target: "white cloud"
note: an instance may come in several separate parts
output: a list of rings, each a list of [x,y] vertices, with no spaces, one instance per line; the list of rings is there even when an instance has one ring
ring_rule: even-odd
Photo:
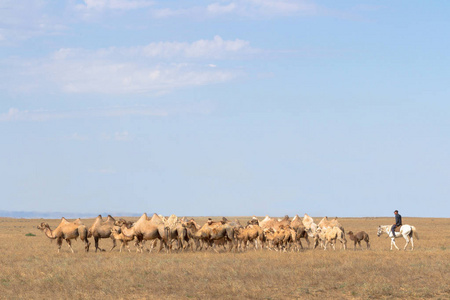
[[[64,138],[67,140],[81,141],[85,141],[89,140],[88,136],[84,135],[81,135],[77,133],[74,133]]]
[[[100,11],[108,9],[119,10],[128,10],[144,8],[153,5],[153,1],[137,0],[83,0],[81,4],[76,5],[76,8],[80,10],[95,10]]]
[[[152,43],[144,46],[128,47],[113,47],[91,50],[72,48],[64,48],[57,51],[48,57],[38,60],[29,61],[22,59],[11,59],[4,62],[6,68],[12,70],[8,75],[4,74],[1,78],[0,86],[7,90],[27,92],[42,90],[62,91],[68,93],[130,94],[142,93],[147,94],[157,94],[166,93],[179,88],[207,85],[229,81],[242,74],[242,70],[236,69],[211,68],[204,60],[219,59],[221,60],[251,56],[260,50],[251,48],[249,42],[240,39],[230,40],[224,40],[219,35],[210,40],[198,40],[190,43],[184,42],[166,42]]]
[[[120,107],[110,108],[94,109],[74,111],[66,111],[36,110],[20,110],[16,108],[11,108],[5,113],[0,114],[0,122],[23,121],[39,121],[37,122],[66,119],[73,119],[91,117],[111,117],[134,116],[144,116],[163,117],[168,116],[168,111],[160,109],[156,109],[147,107],[138,107]],[[74,133],[70,138],[74,139],[82,137]]]
[[[29,0],[25,1],[9,0],[2,0],[0,3],[0,44],[14,44],[20,41],[34,37],[44,35],[51,35],[60,33],[66,29],[63,21],[59,15],[49,14],[46,11],[48,5],[48,1],[38,0]]]
[[[219,15],[235,15],[252,18],[266,17],[289,16],[304,14],[313,14],[318,12],[318,6],[308,0],[234,0],[232,1],[227,1],[215,2],[204,7],[198,6],[188,8],[174,9],[168,8],[156,9],[152,11],[154,16],[159,18],[178,16],[182,15],[187,16],[206,16],[215,17]]]
[[[178,64],[147,66],[141,66],[135,63],[106,62],[102,61],[64,61],[62,62],[53,64],[46,67],[48,73],[54,74],[52,80],[57,83],[64,92],[71,93],[125,94],[170,91],[174,89],[191,86],[199,86],[228,81],[237,76],[229,71],[213,71],[202,69],[192,65]]]
[[[236,4],[234,3],[230,3],[227,5],[222,5],[219,3],[215,3],[208,5],[206,9],[210,14],[222,14],[229,13],[233,12],[236,8]]]
[[[120,132],[118,131],[113,134],[103,134],[102,137],[103,140],[112,141],[130,141],[132,140],[132,136],[130,135],[128,131],[124,131]]]
[[[200,114],[210,114],[214,108],[207,102],[196,102],[198,103],[168,105],[164,108],[158,108],[147,106],[131,106],[125,107],[121,106],[115,107],[107,107],[92,109],[59,111],[42,109],[34,110],[20,110],[16,108],[10,108],[6,113],[0,113],[0,122],[17,122],[21,121],[32,122],[39,122],[70,119],[93,118],[110,118],[130,116],[141,117],[167,117],[171,115]],[[85,140],[89,137],[74,133],[66,137],[67,139],[78,140]],[[123,139],[129,135],[127,131],[115,133],[114,138],[117,140]]]
[[[116,47],[102,48],[94,51],[74,48],[62,48],[53,54],[53,58],[57,60],[74,59],[82,57],[95,59],[118,58],[133,58],[140,57],[147,58],[170,59],[168,58],[177,59],[183,58],[194,59],[203,59],[207,58],[224,59],[257,53],[261,51],[251,47],[249,41],[239,39],[231,40],[225,40],[216,34],[213,39],[209,40],[205,39],[198,40],[190,43],[186,42],[161,42],[151,43],[143,46],[125,47]]]

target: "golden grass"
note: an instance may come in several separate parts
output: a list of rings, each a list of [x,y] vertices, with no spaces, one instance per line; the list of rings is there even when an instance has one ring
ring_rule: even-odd
[[[404,218],[404,222],[416,226],[421,239],[415,242],[415,251],[389,251],[390,243],[386,236],[376,237],[377,225],[393,223],[393,218],[344,218],[339,220],[347,231],[365,230],[370,235],[371,251],[307,250],[296,253],[281,253],[265,250],[256,252],[252,250],[245,253],[184,252],[180,253],[119,253],[118,249],[112,252],[94,253],[85,253],[81,241],[74,242],[73,247],[76,253],[72,255],[64,241],[62,252],[58,255],[55,241],[51,241],[35,228],[42,220],[0,218],[0,297],[9,299],[26,298],[36,299],[97,298],[108,297],[122,299],[213,299],[316,299],[332,297],[336,299],[421,299],[425,298],[450,299],[449,279],[450,275],[450,219]],[[110,239],[100,241],[101,246],[108,249],[112,244]],[[54,228],[60,220],[45,220]],[[404,239],[396,239],[399,247],[404,245]],[[84,221],[88,227],[93,223],[93,219]],[[30,232],[37,236],[25,236]],[[354,247],[349,240],[349,249]],[[206,218],[195,218],[202,222]],[[249,220],[243,216],[240,220]]]

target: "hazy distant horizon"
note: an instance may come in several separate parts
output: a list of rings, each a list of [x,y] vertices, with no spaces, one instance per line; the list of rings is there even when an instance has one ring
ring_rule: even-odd
[[[63,212],[50,212],[28,211],[0,211],[0,217],[13,218],[35,219],[39,218],[46,219],[59,219],[63,217],[67,219],[86,218],[96,218],[99,214],[106,218],[109,214],[114,217],[139,217],[145,212],[139,213],[134,213],[130,212],[126,213],[116,212],[92,213]],[[256,216],[253,214],[248,215],[176,215],[179,217],[210,217],[214,218],[231,217],[249,217]],[[341,218],[390,218],[393,216],[342,216],[328,215],[329,219],[336,217]],[[403,216],[403,219],[407,220],[409,218],[446,218],[448,217],[426,216]],[[266,214],[269,216],[279,218],[284,217],[284,215],[276,215]],[[321,218],[326,215],[315,215],[317,216],[309,215],[314,218]],[[295,213],[291,215],[287,215],[291,218],[295,217]],[[154,214],[152,213],[147,212],[148,217]],[[256,215],[258,217],[263,217],[267,215]],[[299,215],[300,217],[304,217],[304,213]],[[315,222],[319,222],[321,220],[315,220]],[[171,216],[168,213],[166,217]]]

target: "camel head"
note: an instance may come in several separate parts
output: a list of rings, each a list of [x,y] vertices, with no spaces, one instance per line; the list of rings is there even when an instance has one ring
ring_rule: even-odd
[[[37,226],[37,229],[42,230],[44,230],[46,228],[50,229],[49,224],[44,222],[41,223],[41,224]]]
[[[184,224],[186,228],[196,228],[195,224],[193,220],[190,220]]]
[[[116,225],[117,226],[113,226],[111,230],[112,233],[115,234],[120,234],[121,232],[121,227]]]
[[[127,225],[127,223],[128,223],[125,219],[121,218],[120,219],[114,222],[115,227],[116,226],[120,226],[119,227],[123,225]]]

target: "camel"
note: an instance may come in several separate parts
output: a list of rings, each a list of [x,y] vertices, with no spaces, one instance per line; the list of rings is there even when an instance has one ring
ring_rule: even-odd
[[[113,247],[109,250],[112,251],[116,246],[116,240],[111,235],[111,230],[115,223],[115,219],[110,215],[108,215],[107,220],[103,221],[102,215],[98,215],[93,224],[89,229],[88,231],[88,235],[89,237],[93,236],[94,237],[95,245],[95,252],[97,252],[97,250],[104,251],[106,250],[100,248],[98,244],[99,243],[99,239],[107,238],[111,238],[113,242]]]
[[[304,227],[304,225],[302,221],[298,215],[299,214],[295,215],[290,224],[290,227],[295,230],[296,230],[300,227]]]
[[[305,213],[302,222],[309,237],[316,238],[316,233],[315,235],[318,226],[317,225],[314,221],[312,217]]]
[[[288,247],[292,241],[296,239],[295,233],[296,232],[289,227],[290,226],[285,226],[281,225],[279,229],[276,231],[272,228],[266,230],[265,233],[266,238],[269,243],[268,248],[270,250],[272,250],[272,248],[277,251],[281,251],[286,252]]]
[[[245,250],[247,249],[249,243],[253,242],[255,251],[257,250],[258,246],[258,241],[259,241],[261,245],[261,249],[262,249],[263,239],[264,238],[263,234],[263,230],[257,225],[250,225],[245,228],[236,228],[235,231],[235,236],[237,240],[238,244],[238,249]]]
[[[203,242],[201,238],[197,233],[200,230],[201,226],[196,223],[194,219],[192,219],[184,223],[182,223],[185,228],[186,228],[188,241],[191,244],[195,244],[191,246],[190,244],[192,251],[196,251],[200,246],[200,251],[203,247]],[[194,246],[194,245],[195,245],[195,249]]]
[[[290,224],[289,216],[287,215],[282,219],[278,219],[271,218],[268,216],[266,216],[260,223],[259,221],[259,225],[263,230],[265,229],[272,228],[276,230],[277,230],[281,227],[279,226],[289,226]]]
[[[265,229],[273,228],[275,225],[277,221],[277,220],[270,218],[267,214],[263,220],[259,222],[259,226],[264,230]]]
[[[121,227],[117,226],[113,226],[113,227],[111,230],[111,236],[114,240],[118,241],[117,240],[121,242],[121,246],[120,247],[119,252],[122,252],[123,247],[126,246],[129,253],[130,252],[131,252],[128,242],[132,241],[136,238],[133,236],[134,237],[126,236],[124,235],[121,230]]]
[[[308,229],[312,229],[312,227],[317,227],[317,225],[315,226],[313,226],[313,224],[315,225],[313,218],[311,217],[306,213],[305,212],[302,222],[304,227],[308,230]],[[315,229],[317,228],[314,228],[313,232],[315,232]]]
[[[212,219],[208,219],[208,221],[193,235],[197,238],[202,240],[207,246],[214,246],[214,240],[218,240],[224,238],[231,243],[229,249],[230,252],[233,249],[235,241],[234,236],[234,228],[228,223],[223,224],[223,222],[213,222]],[[214,247],[213,250],[218,251]]]
[[[143,245],[142,241],[147,240],[153,241],[159,238],[160,242],[160,247],[158,251],[159,253],[164,245],[166,245],[165,236],[165,230],[164,225],[162,219],[158,215],[154,214],[150,221],[146,213],[144,213],[134,224],[130,229],[124,224],[121,225],[121,231],[125,236],[130,238],[136,236],[140,246],[142,252]]]
[[[250,225],[257,225],[259,226],[260,224],[258,219],[254,216],[253,216],[251,220],[247,222],[247,226]]]
[[[329,220],[327,216],[326,216],[319,222],[318,227],[322,228],[326,228],[339,227],[342,231],[343,229],[343,227],[339,222],[337,217],[333,218],[335,219]]]
[[[165,235],[168,240],[169,249],[172,249],[173,242],[177,241],[177,249],[181,248],[185,249],[189,246],[186,227],[182,224],[181,220],[179,221],[176,215],[171,215],[168,219],[163,219],[165,226]]]
[[[357,242],[362,250],[361,242],[363,239],[366,243],[366,249],[369,249],[370,247],[369,240],[369,236],[366,232],[362,231],[359,232],[355,234],[354,235],[352,231],[349,231],[348,233],[350,240],[354,241],[354,249],[355,251]]]
[[[308,249],[310,246],[310,242],[308,238],[308,233],[306,227],[305,227],[303,222],[298,215],[296,215],[291,222],[290,226],[292,229],[296,231],[296,241],[303,250],[302,242],[301,244],[300,238],[304,238],[308,244]]]
[[[58,253],[60,252],[62,241],[65,239],[72,253],[75,253],[71,245],[71,239],[75,239],[75,240],[79,237],[85,244],[85,252],[89,251],[90,242],[88,240],[88,231],[85,225],[84,225],[79,218],[72,222],[67,221],[63,216],[60,223],[56,229],[52,230],[51,229],[48,223],[43,222],[37,226],[37,229],[42,230],[47,237],[51,239],[56,239],[58,247]]]
[[[335,226],[336,227],[328,228],[323,228],[319,227],[317,230],[318,233],[320,238],[325,241],[324,245],[324,249],[325,251],[329,242],[332,246],[334,251],[335,249],[335,245],[337,240],[339,240],[345,251],[347,241],[346,241],[344,233],[339,227]]]
[[[327,229],[335,227],[341,228],[340,229],[343,233],[344,239],[345,237],[345,232],[344,228],[339,222],[337,217],[333,218],[335,219],[329,220],[326,216],[319,222],[318,227],[319,227],[323,229]],[[342,247],[342,244],[341,245]]]

